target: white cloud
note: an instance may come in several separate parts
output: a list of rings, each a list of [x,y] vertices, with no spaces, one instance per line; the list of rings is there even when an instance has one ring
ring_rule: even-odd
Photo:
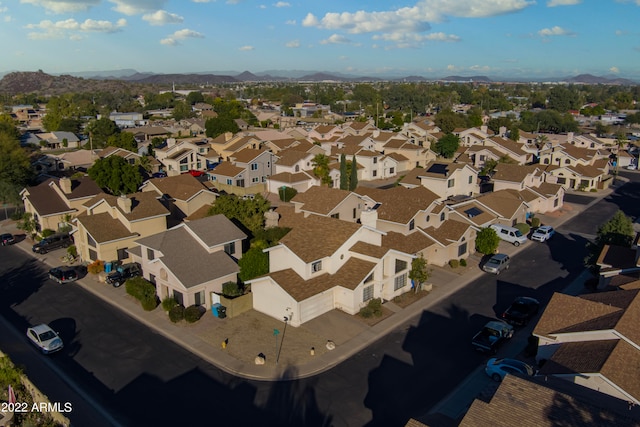
[[[408,33],[387,33],[373,36],[373,40],[380,40],[396,42],[416,42],[431,41],[454,42],[460,41],[460,37],[455,35],[439,32],[437,33],[424,34]]]
[[[295,25],[293,26],[297,25],[297,24],[296,20],[288,20],[284,22],[286,23],[284,24],[289,25]]]
[[[159,10],[153,13],[143,15],[142,19],[146,21],[151,25],[155,26],[159,26],[169,24],[183,23],[184,19],[183,17],[173,13],[170,13],[164,10]]]
[[[68,37],[73,40],[78,40],[84,38],[77,33],[87,32],[114,33],[119,31],[128,24],[125,19],[121,19],[114,23],[109,21],[88,19],[83,22],[79,22],[71,18],[66,20],[54,22],[49,20],[44,20],[37,24],[28,24],[24,28],[42,30],[39,32],[32,32],[28,34],[28,38],[34,40],[57,39]]]
[[[299,40],[294,40],[287,42],[285,46],[289,48],[296,48],[300,47],[300,43]]]
[[[249,45],[246,45],[239,48],[240,51],[251,51],[255,49],[254,47]]]
[[[188,29],[183,29],[175,32],[171,35],[161,40],[160,43],[164,45],[173,46],[179,45],[180,41],[184,40],[188,38],[204,38],[204,35],[198,32]]]
[[[351,43],[349,39],[341,35],[335,34],[333,34],[327,39],[321,41],[320,43],[323,44],[344,44]]]
[[[422,32],[431,29],[430,23],[443,21],[447,16],[471,18],[486,17],[516,12],[534,4],[535,0],[419,0],[414,6],[385,11],[368,11],[360,10],[355,12],[327,13],[320,19],[310,13],[304,18],[303,25],[332,30],[342,30],[354,34],[374,32]]]
[[[538,35],[542,37],[563,36],[573,36],[576,34],[559,26],[555,26],[551,28],[545,28],[538,31]]]
[[[51,12],[60,14],[65,13],[80,12],[88,10],[90,7],[98,5],[101,0],[71,0],[67,1],[49,0],[20,0],[20,3],[26,4],[30,4],[41,7]]]
[[[548,7],[567,6],[580,4],[583,0],[547,0],[547,5]]]
[[[268,8],[266,7],[268,6],[261,4],[263,5],[259,5],[258,8],[263,10]]]
[[[287,2],[283,1],[278,1],[278,2],[273,5],[277,8],[288,7],[292,6],[291,5],[291,4]]]
[[[135,15],[158,10],[162,9],[167,0],[108,0],[116,5],[113,9],[118,12],[127,15]]]
[[[620,71],[618,67],[613,66],[609,68],[609,71],[614,74],[619,74]]]

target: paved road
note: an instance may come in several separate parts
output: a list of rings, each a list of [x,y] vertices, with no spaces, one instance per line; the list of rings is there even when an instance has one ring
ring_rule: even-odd
[[[73,285],[62,286],[46,280],[42,266],[15,248],[2,248],[5,253],[0,262],[1,315],[18,331],[24,331],[28,323],[53,322],[68,344],[63,353],[44,359],[27,348],[21,334],[0,334],[0,347],[14,358],[31,351],[30,357],[22,359],[29,375],[53,400],[64,401],[64,383],[91,396],[92,401],[108,411],[113,420],[122,425],[185,425],[206,422],[233,425],[270,425],[401,426],[411,417],[424,414],[485,361],[486,357],[471,350],[469,340],[486,320],[499,314],[517,294],[533,295],[545,303],[553,292],[562,288],[581,273],[586,240],[580,233],[590,234],[620,206],[630,213],[640,209],[638,184],[629,184],[607,200],[559,228],[560,233],[548,244],[529,243],[514,259],[511,269],[497,277],[485,275],[431,310],[401,327],[330,371],[318,376],[297,381],[273,383],[247,381],[232,377],[180,348]],[[80,412],[69,415],[78,425],[82,425]],[[52,380],[48,362],[54,364],[57,380]]]

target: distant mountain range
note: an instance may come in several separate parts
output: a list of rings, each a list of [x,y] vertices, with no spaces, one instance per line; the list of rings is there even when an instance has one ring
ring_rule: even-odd
[[[486,83],[502,81],[515,82],[519,80],[493,80],[486,76],[448,76],[440,78],[429,78],[413,75],[402,77],[388,78],[348,75],[339,73],[294,71],[286,72],[277,70],[255,74],[248,71],[238,73],[232,71],[228,72],[159,74],[148,72],[141,72],[131,69],[70,73],[56,76],[41,72],[12,72],[4,74],[0,82],[0,93],[15,94],[20,93],[41,92],[52,94],[75,91],[116,90],[123,85],[132,84],[165,86],[170,85],[209,85],[227,83],[258,82],[371,82],[379,81],[414,82],[442,81],[447,82],[477,82]],[[587,84],[635,85],[639,83],[627,79],[605,76],[594,76],[587,73],[577,76],[562,78],[535,80],[536,81]]]

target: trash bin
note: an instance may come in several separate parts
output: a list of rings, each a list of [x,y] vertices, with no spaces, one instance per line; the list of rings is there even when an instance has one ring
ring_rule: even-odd
[[[112,264],[111,262],[107,262],[106,264],[105,262],[105,271],[106,273],[110,273],[112,270]]]
[[[226,312],[226,307],[221,305],[218,308],[218,317],[222,319],[227,317]]]
[[[216,317],[220,317],[219,314],[219,308],[222,307],[220,303],[216,303],[211,306],[212,314]]]

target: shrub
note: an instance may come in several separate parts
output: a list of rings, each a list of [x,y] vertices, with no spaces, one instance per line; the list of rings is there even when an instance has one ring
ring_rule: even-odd
[[[376,299],[369,300],[368,304],[360,310],[359,314],[364,318],[379,317],[383,315],[382,307],[382,303],[380,298],[374,298]]]
[[[43,229],[41,233],[42,237],[45,238],[50,236],[56,233],[54,230],[50,229]]]
[[[141,304],[144,310],[150,311],[156,308],[157,304],[157,300],[155,287],[148,281],[141,277],[135,277],[125,281],[125,288],[127,293],[137,299]]]
[[[169,312],[173,307],[177,305],[177,300],[173,297],[170,296],[163,299],[161,304],[164,311],[165,311]]]
[[[147,298],[144,299],[140,301],[141,303],[142,308],[146,311],[150,311],[154,310],[157,306],[158,305],[158,301],[155,295],[153,297]]]
[[[184,307],[180,305],[175,305],[169,312],[169,319],[174,323],[176,323],[184,319],[185,311]]]
[[[531,220],[531,227],[534,228],[538,228],[540,225],[540,218],[534,217]]]
[[[456,259],[451,259],[448,264],[452,268],[458,268],[459,266],[459,261]]]
[[[67,254],[68,254],[74,258],[77,257],[78,253],[77,252],[77,247],[74,245],[72,245],[67,248]]]
[[[200,319],[202,315],[202,313],[200,307],[195,305],[194,305],[187,307],[184,312],[184,319],[189,323],[193,323]]]
[[[297,193],[297,190],[291,187],[286,187],[283,189],[279,189],[279,196],[281,200],[285,202],[289,202]]]
[[[527,236],[530,230],[530,226],[528,224],[524,223],[517,223],[515,226],[523,235]]]
[[[595,192],[593,193],[597,192],[597,189],[596,188],[592,188],[588,191],[593,192]]]
[[[97,260],[87,266],[87,271],[92,274],[98,274],[103,271],[104,271],[104,262],[101,260]]]
[[[226,297],[235,297],[239,296],[243,294],[243,290],[237,282],[227,282],[222,285],[222,294]]]
[[[467,262],[466,259],[460,259],[459,264],[461,265],[459,266],[465,267],[467,266]]]

